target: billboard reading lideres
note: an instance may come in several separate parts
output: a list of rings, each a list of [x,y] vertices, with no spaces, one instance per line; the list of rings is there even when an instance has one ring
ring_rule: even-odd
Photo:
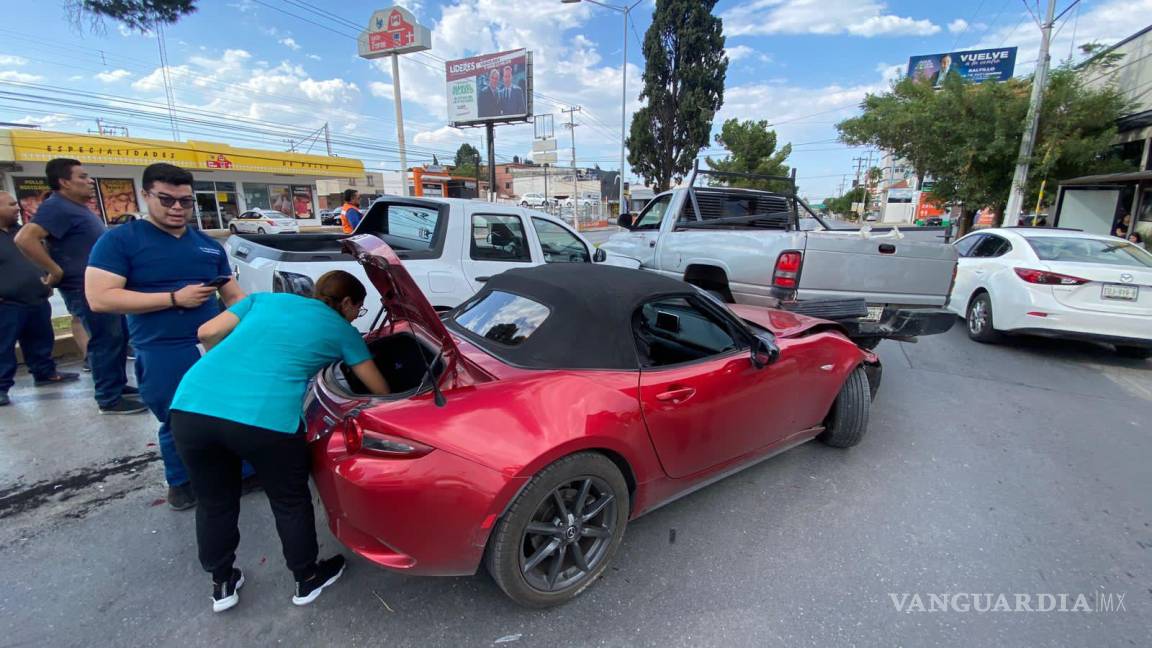
[[[972,82],[1001,81],[1011,78],[1013,74],[1017,47],[965,51],[910,57],[907,74],[914,79],[930,81],[934,87],[940,87],[948,75],[954,74]]]
[[[509,121],[526,120],[532,116],[532,85],[531,52],[521,49],[446,62],[448,122],[455,126],[497,121]]]

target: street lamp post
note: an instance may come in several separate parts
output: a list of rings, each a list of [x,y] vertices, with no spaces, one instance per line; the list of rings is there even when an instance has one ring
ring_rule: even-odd
[[[630,12],[644,0],[638,0],[630,5],[624,5],[618,6],[604,3],[598,0],[560,0],[565,4],[575,4],[585,1],[621,13],[623,17],[623,52],[622,75],[621,131],[620,154],[620,176],[619,203],[622,210],[624,200],[623,191],[625,166],[626,162],[626,120],[627,100],[628,24]]]

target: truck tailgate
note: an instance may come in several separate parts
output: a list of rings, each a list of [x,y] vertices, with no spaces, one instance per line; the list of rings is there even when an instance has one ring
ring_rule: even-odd
[[[862,298],[871,304],[894,304],[924,306],[942,306],[946,304],[950,290],[957,256],[953,246],[945,244],[883,237],[866,239],[854,233],[809,232],[805,238],[804,258],[799,280],[797,297],[801,300],[830,297],[841,298]]]

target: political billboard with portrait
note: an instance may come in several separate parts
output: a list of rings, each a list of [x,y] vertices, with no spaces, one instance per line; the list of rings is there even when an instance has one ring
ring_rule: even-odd
[[[928,80],[936,87],[940,87],[947,76],[953,74],[972,82],[1003,81],[1013,77],[1017,47],[963,51],[910,57],[907,72],[908,76],[918,80]]]
[[[455,126],[461,126],[491,122],[524,121],[532,117],[532,75],[531,52],[521,49],[450,61],[446,62],[448,122]]]

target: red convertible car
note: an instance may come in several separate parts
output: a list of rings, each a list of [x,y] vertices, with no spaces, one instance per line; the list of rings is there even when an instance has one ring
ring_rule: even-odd
[[[305,408],[315,481],[335,536],[356,553],[382,566],[420,576],[474,574],[482,563],[509,597],[526,606],[543,607],[566,602],[590,585],[608,567],[630,520],[701,487],[815,437],[836,448],[855,445],[864,434],[881,367],[873,354],[860,349],[833,323],[778,310],[725,305],[686,283],[651,273],[596,264],[556,264],[509,271],[491,278],[477,295],[446,315],[435,313],[391,248],[373,236],[347,238],[345,246],[363,265],[385,302],[367,343],[395,394],[371,398],[344,365],[332,365],[318,376]]]

